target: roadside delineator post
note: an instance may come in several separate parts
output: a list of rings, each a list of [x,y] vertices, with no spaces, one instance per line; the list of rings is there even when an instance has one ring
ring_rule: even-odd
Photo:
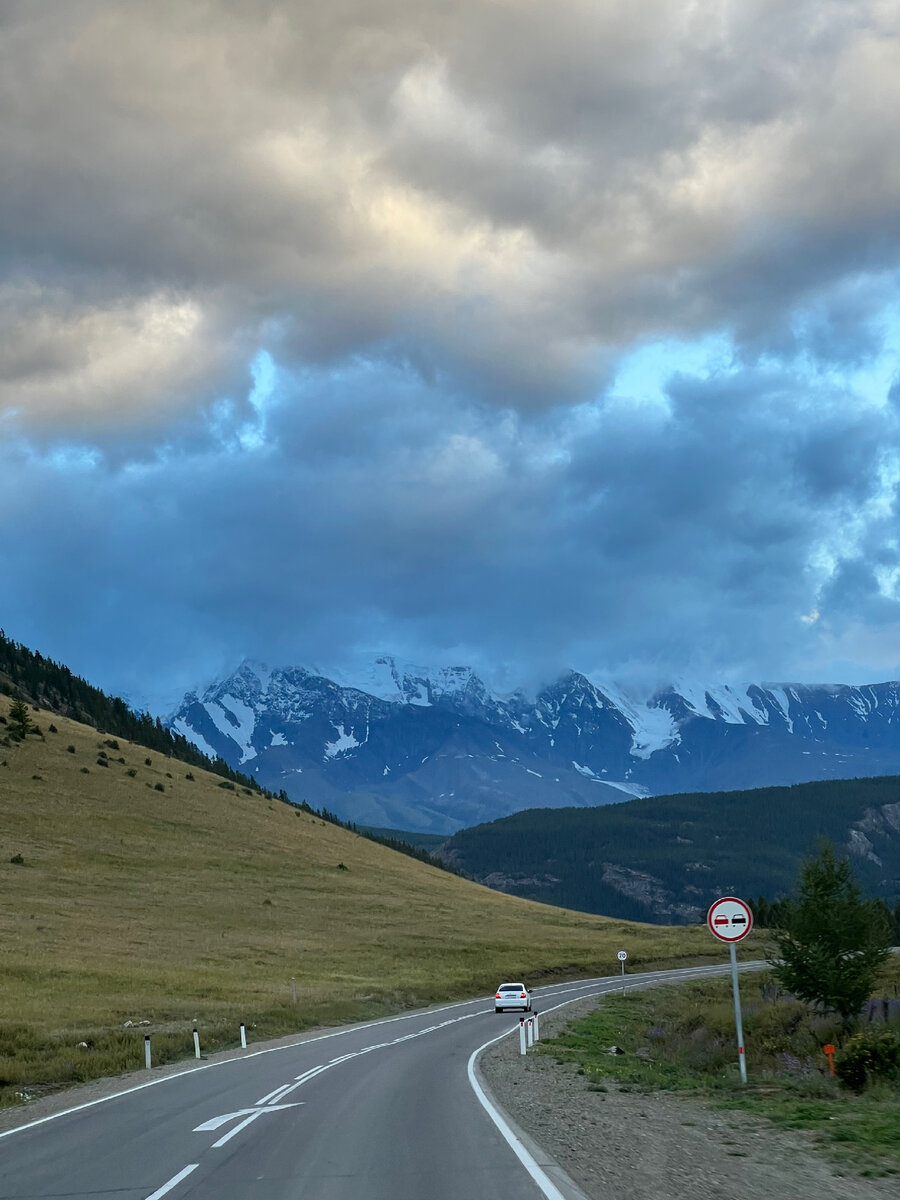
[[[534,1045],[534,1036],[533,1019],[529,1018],[526,1023],[527,1029],[527,1044],[529,1047]]]
[[[520,1018],[520,1055],[526,1055],[526,1040],[525,1019],[524,1016]]]
[[[144,1038],[144,1048],[145,1066],[148,1071],[151,1067],[151,1039],[148,1033]]]
[[[292,1005],[295,1006],[297,1005],[297,987],[296,980],[293,976],[290,981],[291,989],[291,997]]]
[[[539,1014],[536,1010],[533,1014],[534,1042],[540,1041],[539,1028]]]
[[[240,1023],[240,1034],[241,1048],[246,1048],[247,1046],[246,1028],[244,1023]]]
[[[196,1060],[201,1058],[199,1035],[196,1022],[193,1027],[193,1039],[195,1056]]]

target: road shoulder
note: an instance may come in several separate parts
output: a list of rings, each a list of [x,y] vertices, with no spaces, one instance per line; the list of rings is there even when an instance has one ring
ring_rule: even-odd
[[[549,1055],[520,1056],[517,1037],[509,1037],[486,1050],[479,1060],[480,1075],[497,1103],[593,1200],[745,1200],[883,1200],[896,1197],[896,1181],[837,1174],[834,1166],[817,1150],[811,1136],[778,1129],[745,1113],[712,1110],[697,1101],[667,1093],[641,1094],[622,1089],[611,1082],[605,1092],[589,1090],[586,1078],[570,1065],[560,1065]],[[567,1022],[596,1007],[596,998],[541,1016],[541,1031],[544,1038],[555,1035]]]

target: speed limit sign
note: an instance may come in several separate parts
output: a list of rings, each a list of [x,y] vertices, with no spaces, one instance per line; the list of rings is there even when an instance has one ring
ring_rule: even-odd
[[[625,950],[621,950],[617,952],[617,959],[621,962],[625,962],[629,956]]]

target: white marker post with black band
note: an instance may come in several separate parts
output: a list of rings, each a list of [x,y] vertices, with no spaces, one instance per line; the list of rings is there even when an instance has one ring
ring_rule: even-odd
[[[753,915],[748,905],[743,901],[734,897],[722,897],[710,907],[707,917],[707,924],[710,930],[717,939],[729,944],[731,965],[740,1076],[743,1083],[747,1083],[746,1058],[744,1044],[735,944],[748,935],[753,925]]]

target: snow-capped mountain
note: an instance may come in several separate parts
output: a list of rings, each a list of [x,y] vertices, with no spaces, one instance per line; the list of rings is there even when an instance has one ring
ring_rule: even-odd
[[[900,773],[900,682],[857,687],[784,684],[709,687],[681,683],[639,702],[608,682],[569,671],[534,695],[492,693],[470,667],[421,668],[405,665],[385,654],[352,677],[331,678],[300,666],[274,670],[246,660],[230,677],[186,698],[167,723],[203,750],[256,777],[265,786],[362,824],[446,833],[525,808],[607,804],[640,795],[688,791],[714,791],[844,777]]]

